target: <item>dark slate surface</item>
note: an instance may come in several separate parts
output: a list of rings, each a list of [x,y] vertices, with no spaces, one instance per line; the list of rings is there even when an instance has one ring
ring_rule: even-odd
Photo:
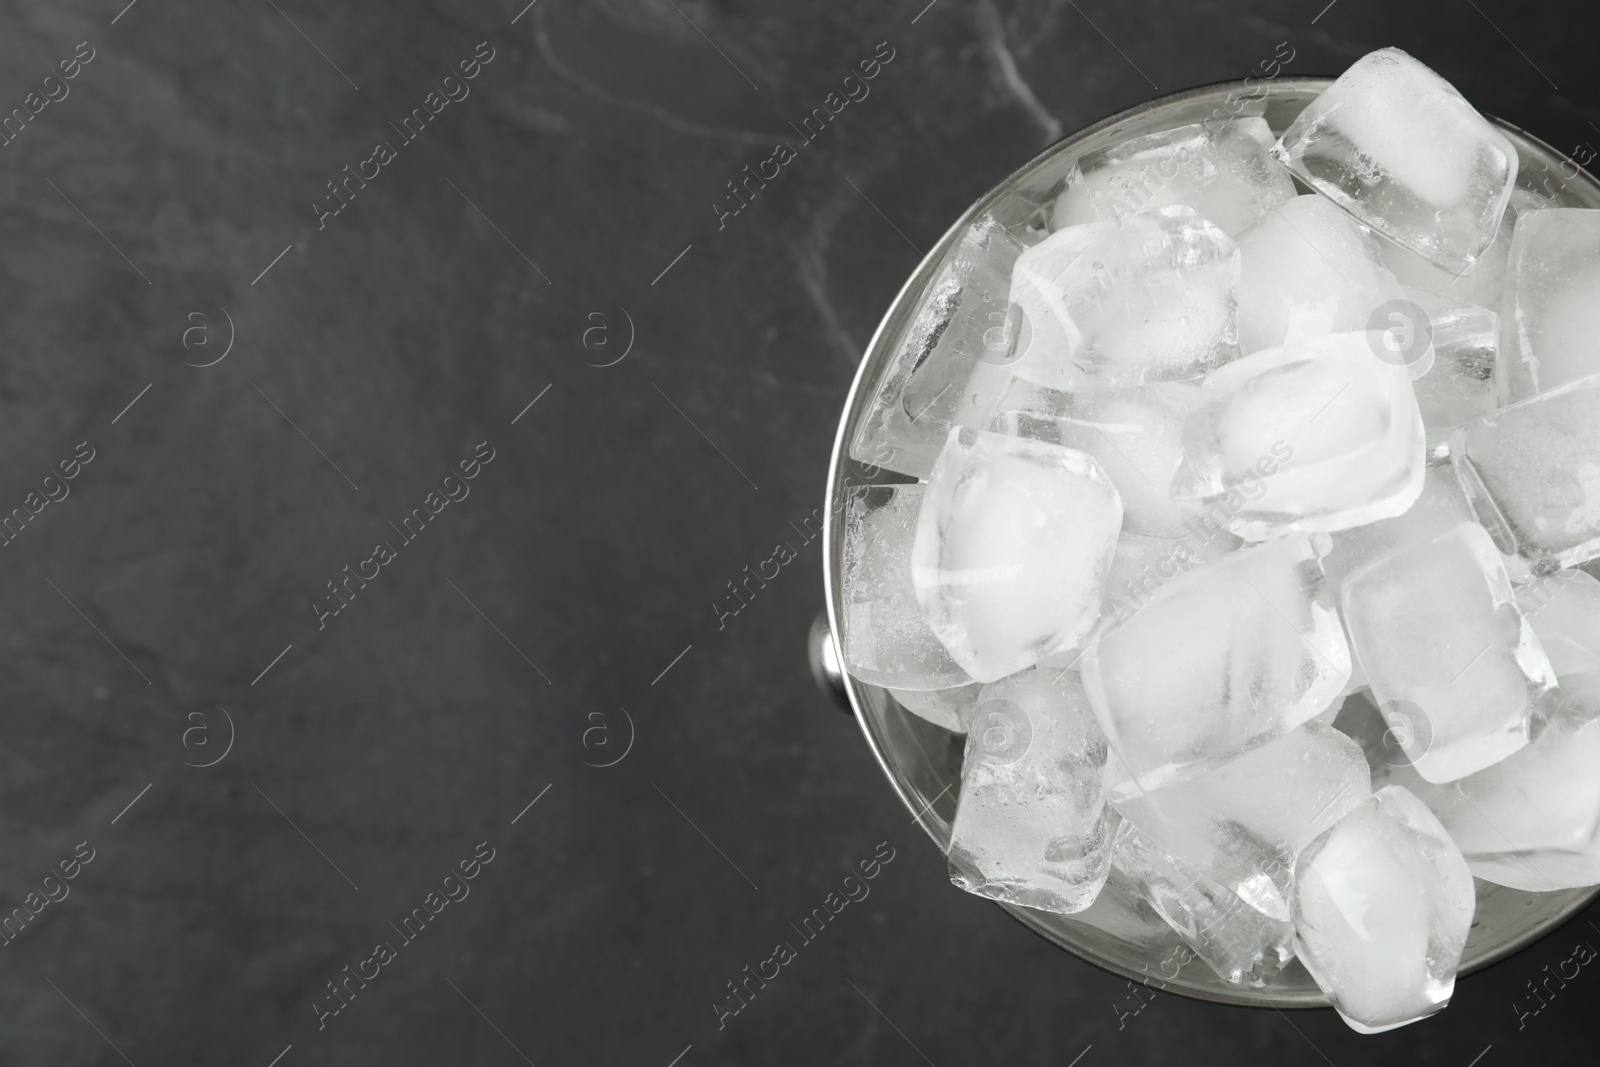
[[[5,730],[0,739],[0,902],[39,905],[61,863],[77,874],[0,952],[0,1064],[114,1064],[659,1064],[793,1064],[1473,1063],[1571,1062],[1592,1052],[1593,970],[1568,961],[1600,932],[1584,920],[1461,988],[1443,1016],[1392,1035],[1358,1040],[1327,1011],[1286,1017],[1159,997],[1135,1016],[1124,984],[1069,958],[946,882],[941,858],[895,803],[855,730],[812,690],[801,642],[821,599],[819,548],[795,530],[820,502],[835,418],[862,344],[919,254],[978,193],[1057,136],[1157,93],[1242,76],[1288,40],[1294,74],[1334,73],[1369,49],[1397,43],[1433,64],[1475,101],[1574,153],[1600,143],[1593,32],[1570,7],[1482,1],[1248,3],[1093,2],[574,0],[362,3],[9,0],[0,7],[0,107],[56,95],[0,151],[0,508],[58,495],[0,552]],[[725,187],[881,45],[894,56],[860,99],[719,229]],[[894,860],[758,997],[720,1029],[713,1004],[882,843]],[[483,43],[490,62],[411,141],[394,128]],[[719,630],[714,603],[782,541],[799,556]],[[394,955],[336,1016],[327,987],[382,942]],[[378,572],[335,616],[312,608],[346,566]],[[447,489],[457,496],[410,542],[391,526]],[[337,215],[318,217],[346,165],[372,177]],[[408,943],[398,924],[448,889],[455,897]],[[493,859],[467,884],[445,879],[480,844]],[[444,479],[482,444],[491,461],[468,483]],[[43,80],[82,43],[88,60],[66,84]],[[1538,1005],[1525,983],[1574,968]]]

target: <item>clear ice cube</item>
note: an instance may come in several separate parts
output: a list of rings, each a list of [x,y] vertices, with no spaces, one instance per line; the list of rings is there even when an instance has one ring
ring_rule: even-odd
[[[1171,485],[1171,498],[1249,540],[1263,540],[1288,531],[1335,531],[1402,514],[1421,493],[1426,465],[1424,429],[1407,369],[1377,357],[1367,333],[1342,333],[1307,340],[1246,356],[1210,374],[1202,386],[1207,398],[1189,414],[1183,433],[1183,459]]]
[[[1145,604],[1163,586],[1181,574],[1240,547],[1241,541],[1221,528],[1201,520],[1191,519],[1182,537],[1164,538],[1125,533],[1119,538],[1107,578],[1102,613],[1107,625],[1119,625]]]
[[[1499,310],[1506,283],[1507,269],[1516,221],[1522,216],[1554,205],[1551,200],[1531,190],[1518,187],[1513,189],[1508,206],[1493,242],[1467,273],[1457,275],[1441,269],[1414,253],[1384,238],[1379,240],[1385,262],[1401,284],[1406,296],[1432,316],[1456,307],[1475,306]]]
[[[1167,854],[1203,872],[1272,917],[1287,920],[1290,914],[1290,875],[1295,857],[1306,845],[1371,794],[1370,772],[1360,747],[1331,726],[1310,722],[1213,770],[1210,774],[1114,802],[1120,814]],[[1241,839],[1256,842],[1256,848],[1244,850],[1244,863],[1234,850]],[[1267,856],[1265,867],[1247,860]]]
[[[1459,847],[1474,875],[1490,882],[1536,893],[1600,884],[1600,717],[1600,677],[1590,676],[1563,688],[1563,706],[1535,741],[1508,758],[1446,787],[1421,794]]]
[[[1409,761],[1426,780],[1438,783],[1454,781],[1507,757],[1528,743],[1531,730],[1542,720],[1544,699],[1556,682],[1548,659],[1516,601],[1504,562],[1485,530],[1473,523],[1462,523],[1435,537],[1405,546],[1359,568],[1344,580],[1341,590],[1344,623],[1377,704],[1400,735]]]
[[[1276,916],[1263,911],[1227,881],[1220,881],[1160,848],[1125,819],[1117,830],[1111,861],[1137,888],[1145,900],[1220,977],[1231,983],[1259,988],[1265,986],[1288,962],[1292,955],[1293,927],[1287,916]],[[1268,870],[1283,862],[1268,846],[1241,837],[1231,843],[1236,864]]]
[[[1297,855],[1311,840],[1370,795],[1370,770],[1358,744],[1331,726],[1309,721],[1268,743],[1215,767],[1208,774],[1114,801],[1119,812],[1174,855],[1192,862],[1210,862],[1228,825],[1239,826],[1289,856]]]
[[[1458,849],[1428,807],[1403,787],[1389,785],[1376,792],[1307,847],[1295,866],[1294,951],[1348,1025],[1360,1033],[1377,1033],[1410,1023],[1442,1009],[1449,1001],[1475,906],[1473,879]]]
[[[1062,914],[1078,913],[1091,905],[1108,877],[1113,823],[1102,794],[1106,747],[1075,675],[1028,671],[985,686],[970,726],[948,856],[952,882],[967,891],[993,899]]]
[[[983,687],[979,682],[953,688],[933,690],[890,690],[897,703],[908,711],[931,723],[953,733],[966,733]]]
[[[1269,124],[1260,114],[1255,115],[1243,115],[1231,120],[1236,129],[1253,139],[1261,148],[1269,153],[1278,137],[1273,133]],[[1290,189],[1294,188],[1291,180]]]
[[[1053,207],[1052,229],[1095,222],[1115,221],[1128,215],[1178,205],[1187,206],[1231,236],[1236,236],[1265,212],[1296,195],[1292,180],[1268,153],[1272,140],[1268,131],[1266,148],[1258,140],[1261,119],[1195,124],[1138,137],[1083,157],[1076,163]]]
[[[1331,534],[1331,549],[1321,556],[1321,568],[1337,594],[1348,574],[1397,549],[1433,538],[1464,522],[1476,522],[1475,517],[1450,465],[1436,465],[1427,468],[1422,492],[1414,504],[1401,515]]]
[[[1600,371],[1600,209],[1555,208],[1519,217],[1513,236],[1502,317],[1497,385],[1500,401],[1510,404],[1549,391]]]
[[[1011,298],[1017,325],[1011,372],[1040,385],[1066,392],[1087,392],[1198,376],[1236,355],[1235,289],[1239,272],[1237,245],[1223,231],[1187,209],[1175,207],[1123,219],[1068,227],[1021,253],[1012,275]]]
[[[1549,659],[1556,676],[1563,688],[1577,675],[1600,671],[1600,581],[1582,570],[1570,569],[1534,578],[1518,586],[1515,596]]]
[[[1113,866],[1102,889],[1088,908],[1067,916],[1073,923],[1080,923],[1110,935],[1119,941],[1154,950],[1179,947],[1181,943],[1174,931],[1151,907],[1138,888],[1128,876]],[[1120,826],[1120,821],[1109,808],[1108,813],[1114,826]]]
[[[1600,555],[1600,376],[1591,376],[1501,409],[1491,415],[1473,419],[1450,436],[1449,454],[1476,514],[1504,553],[1518,555],[1542,573],[1572,567]]]
[[[977,681],[993,682],[1076,645],[1098,618],[1104,583],[1121,525],[1123,508],[1113,485],[1093,458],[1079,451],[1028,438],[956,428],[930,474],[911,556],[911,577],[926,620],[957,664]]]
[[[1494,379],[1499,330],[1499,314],[1481,306],[1449,307],[1431,315],[1431,341],[1434,353],[1432,364],[1413,384],[1424,425],[1429,456],[1442,455],[1452,432],[1473,419],[1493,413],[1498,404]]]
[[[1170,538],[1182,536],[1190,517],[1170,500],[1168,488],[1178,464],[1184,418],[1203,396],[1198,386],[1182,382],[1163,382],[1123,392],[1072,397],[1070,406],[1062,415],[1015,411],[1000,415],[990,427],[998,432],[1035,437],[1085,452],[1097,460],[1116,486],[1124,508],[1124,529],[1131,533]]]
[[[1516,179],[1518,160],[1514,147],[1445,80],[1402,50],[1387,48],[1366,55],[1351,66],[1294,120],[1273,152],[1303,180],[1364,223],[1440,267],[1458,275],[1467,272],[1494,240]]]
[[[1005,366],[1011,359],[1015,320],[1007,318],[1011,271],[1025,245],[993,219],[984,215],[963,235],[951,258],[928,287],[915,318],[873,397],[850,447],[850,456],[858,462],[925,479],[953,425],[978,427],[985,408],[991,406],[1010,383],[1012,376]]]
[[[1081,667],[1084,686],[1104,732],[1132,780],[1113,789],[1118,798],[1192,776],[1276,738],[1323,711],[1338,697],[1351,673],[1349,653],[1332,600],[1308,539],[1290,537],[1234,552],[1172,578],[1123,624],[1100,631],[1088,645]]]
[[[1401,287],[1384,263],[1373,235],[1333,204],[1318,195],[1297,196],[1267,214],[1238,238],[1241,265],[1238,292],[1238,325],[1240,349],[1246,354],[1325,334],[1366,330],[1377,309],[1404,296]]]
[[[1012,376],[1004,389],[987,402],[985,409],[978,413],[983,420],[974,427],[1017,436],[1035,436],[1048,440],[1051,433],[1043,427],[1046,421],[1067,416],[1077,404],[1078,398],[1071,394],[1039,385],[1024,378]]]
[[[1349,692],[1343,692],[1329,706],[1307,721],[1307,725],[1315,724],[1332,727]],[[1346,684],[1346,691],[1355,691],[1361,687],[1352,687],[1355,680],[1353,673],[1351,681]]]
[[[926,490],[922,485],[862,487],[851,493],[843,516],[845,528],[842,574],[841,636],[846,670],[865,682],[903,690],[946,689],[971,683],[972,678],[953,661],[924,618],[914,590],[910,558]]]

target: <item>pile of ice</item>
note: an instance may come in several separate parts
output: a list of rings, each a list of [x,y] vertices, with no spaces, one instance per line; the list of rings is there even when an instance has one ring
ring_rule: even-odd
[[[987,216],[971,229],[925,294],[921,315],[873,399],[851,456],[890,473],[852,496],[846,517],[842,637],[847,668],[921,717],[968,737],[948,857],[953,880],[967,891],[1117,929],[1114,893],[1157,915],[1226,981],[1262,988],[1297,957],[1353,1028],[1372,1033],[1424,1018],[1448,1002],[1475,908],[1475,879],[1539,893],[1600,883],[1600,582],[1578,567],[1600,556],[1600,215],[1519,185],[1516,150],[1447,83],[1407,54],[1389,48],[1361,59],[1276,136],[1261,117],[1229,118],[1146,135],[1078,161],[1039,229],[1007,228]]]

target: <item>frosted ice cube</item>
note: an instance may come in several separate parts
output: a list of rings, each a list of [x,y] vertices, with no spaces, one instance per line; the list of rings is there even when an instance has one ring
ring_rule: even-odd
[[[1513,146],[1450,85],[1422,63],[1398,49],[1386,48],[1359,59],[1294,120],[1273,153],[1311,186],[1368,225],[1431,262],[1456,274],[1465,273],[1493,242],[1516,179],[1518,159]]]
[[[1056,913],[1080,912],[1093,902],[1109,872],[1112,823],[1102,795],[1106,746],[1075,675],[1028,671],[985,687],[970,726],[948,856],[952,882],[970,893]]]
[[[1494,378],[1500,319],[1495,312],[1480,306],[1449,307],[1432,315],[1431,338],[1434,355],[1431,367],[1413,383],[1418,405],[1421,412],[1430,456],[1441,455],[1452,431],[1477,417],[1491,414],[1497,406]]]
[[[1423,426],[1407,370],[1377,357],[1366,333],[1342,333],[1311,339],[1246,356],[1210,374],[1202,386],[1207,398],[1188,415],[1183,434],[1183,459],[1171,485],[1172,498],[1249,540],[1263,540],[1287,531],[1334,531],[1402,514],[1421,492],[1426,464]]]
[[[1503,561],[1484,529],[1464,522],[1429,540],[1416,542],[1381,557],[1350,574],[1342,585],[1343,618],[1354,650],[1363,667],[1376,702],[1399,732],[1408,758],[1422,776],[1432,782],[1450,782],[1504,759],[1527,744],[1532,727],[1543,718],[1542,700],[1556,683],[1549,661],[1517,603]]]
[[[1240,279],[1238,290],[1239,347],[1245,354],[1328,333],[1366,330],[1376,308],[1403,297],[1402,288],[1385,265],[1371,233],[1322,196],[1299,196],[1273,209],[1239,237]]]
[[[1074,398],[1068,410],[1056,416],[1017,411],[1004,413],[991,426],[995,431],[1039,438],[1093,455],[1113,481],[1124,505],[1124,529],[1132,533],[1171,538],[1183,535],[1189,516],[1170,500],[1168,488],[1179,461],[1183,420],[1203,396],[1197,385],[1165,381],[1126,392],[1095,394]]]
[[[860,680],[901,690],[942,689],[969,684],[973,680],[953,661],[924,619],[913,585],[910,558],[926,490],[922,485],[863,487],[851,493],[844,515],[845,530],[842,569],[841,639],[846,669]]]
[[[1236,236],[1269,209],[1295,196],[1293,182],[1266,150],[1273,142],[1269,131],[1265,148],[1258,139],[1262,119],[1190,125],[1134,138],[1078,160],[1052,210],[1053,230],[1086,223],[1118,220],[1128,215],[1176,205],[1187,206],[1231,236]]]
[[[1463,488],[1479,518],[1505,553],[1518,555],[1543,572],[1574,566],[1600,555],[1600,375],[1579,380],[1473,420],[1452,434],[1449,448]]]
[[[1533,743],[1499,763],[1423,796],[1460,849],[1474,875],[1500,885],[1540,893],[1600,883],[1600,717],[1600,677],[1590,675],[1563,689],[1564,705]]]
[[[1533,579],[1517,588],[1516,597],[1544,650],[1563,689],[1577,675],[1600,671],[1600,581],[1584,571],[1572,569]]]
[[[1371,795],[1370,770],[1358,744],[1328,725],[1310,722],[1197,778],[1114,802],[1120,814],[1166,853],[1209,874],[1268,914],[1286,920],[1289,916],[1289,877],[1295,856],[1314,838]],[[1240,863],[1230,850],[1241,835],[1267,846],[1275,861],[1266,867]]]
[[[963,235],[947,265],[939,272],[924,295],[913,322],[878,387],[850,447],[850,456],[857,461],[920,478],[927,476],[953,425],[979,427],[982,413],[1010,383],[1012,377],[1005,365],[1010,361],[1016,320],[1007,318],[1011,272],[1024,245],[992,218],[983,216]]]
[[[1475,517],[1450,465],[1427,467],[1422,494],[1402,515],[1331,534],[1331,550],[1321,556],[1322,569],[1336,593],[1351,572],[1397,549],[1433,538],[1464,522],[1476,522]]]
[[[1117,832],[1112,852],[1112,863],[1136,886],[1146,901],[1215,972],[1228,982],[1261,988],[1287,964],[1292,954],[1293,928],[1287,917],[1265,913],[1229,885],[1171,855],[1140,833],[1132,823],[1124,819]],[[1242,866],[1252,865],[1261,871],[1283,866],[1283,860],[1264,845],[1241,836],[1230,843],[1232,859]]]
[[[1112,787],[1117,793],[1155,789],[1229,760],[1284,733],[1323,711],[1341,692],[1350,674],[1350,657],[1334,606],[1308,540],[1290,537],[1231,553],[1171,579],[1123,624],[1098,633],[1087,648],[1081,664],[1084,687],[1107,738],[1134,781],[1126,788]]]
[[[1078,451],[1027,438],[957,428],[951,435],[930,476],[911,556],[912,580],[925,617],[956,663],[977,681],[992,682],[1075,646],[1094,624],[1122,517],[1122,505],[1109,479],[1092,457]]]
[[[1559,208],[1541,211],[1519,218],[1512,241],[1502,319],[1497,384],[1501,402],[1512,403],[1556,388],[1600,371],[1600,210]]]
[[[1385,786],[1305,848],[1295,868],[1295,952],[1347,1024],[1360,1033],[1375,1033],[1413,1022],[1447,1005],[1476,904],[1472,877],[1459,851],[1425,804],[1400,786]]]
[[[1239,271],[1237,245],[1219,228],[1185,208],[1167,208],[1155,214],[1131,215],[1117,222],[1090,223],[1061,229],[1017,258],[1010,292],[1019,322],[1011,372],[1041,385],[1067,392],[1082,392],[1199,376],[1236,354],[1235,288]]]
[[[953,733],[966,733],[972,716],[979,701],[982,685],[974,683],[952,688],[927,691],[891,689],[891,694],[902,707],[923,719]]]

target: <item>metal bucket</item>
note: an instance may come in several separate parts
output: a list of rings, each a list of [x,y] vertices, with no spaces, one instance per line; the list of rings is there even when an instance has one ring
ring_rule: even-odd
[[[1331,80],[1304,78],[1229,83],[1189,90],[1143,103],[1057,142],[990,190],[955,223],[904,284],[873,336],[850,391],[830,461],[824,546],[826,613],[813,626],[809,652],[819,685],[845,710],[853,712],[881,768],[903,803],[941,849],[947,851],[960,781],[963,740],[901,709],[883,688],[857,681],[841,670],[839,601],[843,531],[838,504],[852,485],[873,483],[872,471],[850,460],[847,452],[868,404],[904,339],[931,280],[947,262],[958,239],[979,215],[988,212],[1007,225],[1021,225],[1047,204],[1077,158],[1139,135],[1236,114],[1260,114],[1279,133]],[[998,905],[1048,941],[1113,974],[1198,999],[1235,1005],[1283,1008],[1327,1007],[1328,1001],[1296,960],[1264,990],[1227,984],[1183,945],[1149,909],[1130,899],[1121,902],[1118,934],[1067,917],[1007,904]],[[1459,971],[1463,976],[1502,960],[1553,931],[1600,894],[1600,887],[1535,894],[1477,881],[1477,908]],[[1551,147],[1504,121],[1492,120],[1517,148],[1520,160],[1518,184],[1556,197],[1566,206],[1600,208],[1600,183]]]

